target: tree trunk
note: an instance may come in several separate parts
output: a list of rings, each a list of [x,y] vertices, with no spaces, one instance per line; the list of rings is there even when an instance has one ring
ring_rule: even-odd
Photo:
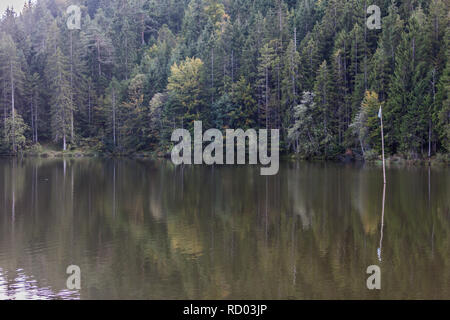
[[[113,87],[112,91],[112,95],[113,113],[113,136],[114,148],[116,145],[116,119],[115,100],[115,91]]]
[[[268,67],[266,67],[265,70],[265,105],[266,129],[270,128],[269,127],[269,97],[268,74]]]
[[[432,128],[432,119],[431,117],[432,111],[430,107],[429,113],[429,117],[428,144],[428,158],[432,157],[431,156],[431,148]],[[436,95],[436,68],[433,68],[432,75],[432,79],[433,99],[433,106],[435,105]]]
[[[6,89],[7,85],[6,84],[6,80],[4,80],[3,84],[4,84],[3,88],[3,92],[4,112],[4,138],[6,141],[7,137],[7,130],[6,132],[7,126],[7,93]]]
[[[231,55],[231,81],[233,85],[234,82],[234,50],[232,50]]]
[[[295,66],[295,57],[297,50],[297,44],[296,46],[297,39],[296,28],[294,28],[294,44],[293,51],[291,54],[291,62],[292,72],[291,70],[292,76],[292,87],[293,101],[294,107],[296,104],[296,80],[298,76]]]
[[[97,52],[98,68],[98,74],[100,78],[101,75],[101,69],[100,52],[100,48],[99,39],[97,39]]]
[[[355,79],[358,73],[358,38],[356,32],[355,33]]]
[[[74,137],[74,125],[73,102],[73,31],[70,31],[70,77],[71,93],[70,91],[72,106],[70,113],[70,118],[71,122],[70,126],[71,132],[71,142],[73,145]]]
[[[89,132],[91,128],[90,129],[91,123],[91,84],[89,81],[88,90],[88,116]]]
[[[364,90],[367,91],[367,26],[365,26],[364,29]],[[367,1],[365,1],[364,6],[364,15],[366,14],[367,10]]]
[[[141,15],[141,43],[144,47],[145,43],[145,30],[144,15]]]
[[[125,37],[125,77],[128,82],[128,32],[126,32]]]
[[[34,120],[35,126],[35,143],[38,143],[39,139],[38,138],[38,110],[37,99],[35,96],[35,101],[34,105],[35,111],[35,122]],[[35,93],[36,95],[38,94],[36,93]]]
[[[66,138],[66,122],[65,107],[66,106],[62,105],[62,121],[63,139],[63,151],[66,151],[67,147]],[[62,84],[62,72],[63,71],[59,70],[59,86],[60,88]],[[61,92],[61,88],[59,89]]]
[[[10,67],[11,87],[11,104],[12,124],[12,134],[13,150],[14,154],[16,151],[15,130],[15,86],[13,70],[13,65],[11,60],[10,62]]]
[[[211,51],[211,104],[215,103],[214,102],[214,48],[212,48]]]
[[[35,139],[35,135],[34,120],[33,103],[33,94],[31,94],[30,105],[31,122],[32,136],[32,140],[34,143]]]

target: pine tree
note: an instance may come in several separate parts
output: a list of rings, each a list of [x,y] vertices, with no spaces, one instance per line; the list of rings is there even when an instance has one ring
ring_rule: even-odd
[[[282,113],[282,117],[284,120],[284,127],[288,127],[292,123],[291,116],[293,111],[293,107],[297,105],[297,101],[299,94],[301,81],[299,73],[300,56],[298,52],[296,47],[295,40],[291,40],[284,55],[283,60],[285,61],[284,65],[284,69],[282,75],[282,82],[281,86],[282,100],[283,109]]]
[[[124,79],[128,80],[129,76],[137,57],[139,45],[139,29],[141,29],[138,25],[135,14],[136,8],[133,8],[128,1],[124,1],[116,3],[117,7],[114,11],[114,16],[112,20],[112,27],[113,33],[112,40],[115,43],[120,43],[121,45],[116,47],[115,53],[117,64],[117,75],[120,75],[119,79]]]
[[[310,33],[307,37],[305,37],[300,46],[301,50],[300,55],[301,64],[300,62],[300,75],[302,79],[303,85],[303,90],[307,90],[311,91],[313,88],[315,79],[316,71],[320,64],[319,55],[319,50],[317,42]]]
[[[316,123],[317,127],[321,129],[319,141],[320,147],[326,158],[327,157],[331,147],[332,133],[334,119],[334,115],[332,111],[332,103],[333,99],[332,92],[332,84],[329,69],[326,61],[323,61],[318,70],[314,88],[314,93],[315,111],[313,115],[317,122]]]
[[[387,145],[393,153],[399,151],[404,153],[408,153],[415,157],[422,153],[426,140],[428,107],[431,102],[429,88],[431,75],[429,67],[424,58],[428,56],[428,43],[424,27],[423,13],[419,10],[409,19],[407,28],[402,34],[402,39],[397,51],[395,69],[390,89],[385,119],[386,127],[387,131],[386,138]]]
[[[435,115],[437,126],[438,135],[442,142],[444,149],[448,152],[450,152],[450,48],[449,44],[450,40],[450,27],[448,24],[446,31],[446,56],[447,60],[445,69],[444,69],[438,85],[437,101],[435,104]]]
[[[60,48],[58,47],[54,55],[52,55],[47,68],[47,80],[50,84],[52,94],[51,99],[51,125],[52,135],[55,142],[61,142],[63,151],[67,150],[67,142],[70,131],[70,124],[71,126],[70,116],[73,110],[71,86],[70,81],[70,71],[68,59],[62,52]]]
[[[35,143],[39,142],[39,131],[40,124],[39,113],[39,109],[41,100],[40,97],[40,93],[41,79],[38,73],[28,74],[26,81],[27,102],[29,106],[29,114],[30,112],[29,122],[31,123],[30,130],[31,128],[32,142]]]
[[[255,128],[258,122],[257,115],[257,103],[253,92],[252,87],[245,79],[242,75],[237,82],[233,84],[232,96],[232,100],[234,108],[228,114],[232,120],[231,126],[234,128],[240,128],[244,129]]]
[[[387,61],[388,69],[385,71],[388,73],[393,73],[395,66],[395,55],[396,51],[401,39],[401,30],[403,27],[403,22],[400,18],[400,16],[398,13],[398,8],[393,1],[388,8],[388,15],[383,18],[382,22],[383,26],[382,31],[380,38],[380,43],[386,57]]]
[[[430,2],[429,15],[426,17],[430,42],[430,51],[429,62],[432,66],[431,73],[431,91],[430,95],[431,103],[428,109],[428,157],[431,157],[432,149],[432,143],[434,146],[434,150],[436,150],[437,133],[435,129],[439,122],[439,110],[443,108],[442,102],[439,98],[438,88],[439,84],[438,80],[441,76],[445,65],[446,56],[445,47],[448,51],[448,43],[445,42],[446,26],[448,26],[448,20],[446,16],[445,3],[441,0],[434,0]]]
[[[277,115],[277,111],[275,108],[275,103],[276,95],[273,91],[274,71],[278,61],[278,57],[276,56],[274,46],[276,41],[274,41],[265,44],[261,49],[258,67],[258,88],[260,93],[259,98],[259,125],[265,128],[272,128],[276,125]]]
[[[105,108],[106,115],[105,116],[105,124],[106,130],[109,136],[107,140],[112,142],[112,148],[115,149],[119,144],[119,139],[120,123],[119,118],[120,112],[119,108],[120,104],[121,92],[120,84],[117,79],[113,78],[108,87],[106,91]]]
[[[6,134],[5,139],[6,144],[9,150],[11,150],[15,153],[24,150],[26,144],[26,140],[25,133],[29,128],[25,123],[21,115],[14,109],[14,114],[9,116],[6,120],[5,125],[5,130]]]
[[[101,86],[99,87],[104,87],[105,76],[105,72],[110,71],[114,64],[114,56],[115,48],[112,43],[112,41],[108,33],[108,24],[105,22],[106,18],[103,11],[99,10],[95,16],[94,20],[88,20],[85,31],[81,34],[82,44],[85,49],[86,47],[85,55],[85,59],[91,75]]]
[[[7,95],[8,97],[10,108],[9,116],[11,117],[11,134],[12,140],[11,144],[12,152],[15,153],[18,151],[15,139],[16,138],[15,129],[16,122],[15,118],[17,106],[16,105],[17,97],[22,88],[24,75],[21,67],[21,63],[18,50],[11,36],[7,34],[0,34],[0,66],[1,76],[4,87],[3,89],[5,98]],[[5,135],[6,131],[8,113],[5,108],[4,123]],[[6,135],[4,140],[7,140]]]
[[[295,3],[297,3],[295,11],[295,25],[297,28],[297,36],[300,41],[312,30],[316,22],[319,17],[317,11],[316,13],[316,8],[317,2],[312,0],[302,0]]]
[[[351,108],[353,116],[356,109],[357,111],[364,96],[365,89],[364,72],[365,71],[364,66],[365,49],[364,36],[363,28],[359,24],[355,24],[350,34],[351,40],[351,64],[350,68],[351,72],[352,98]]]
[[[159,143],[162,139],[162,133],[164,129],[163,118],[163,108],[167,100],[167,94],[163,93],[156,93],[152,98],[149,105],[149,116],[150,118],[148,134],[149,142],[153,150],[157,149]]]
[[[149,124],[148,113],[148,105],[144,105],[144,87],[145,75],[138,72],[130,81],[126,98],[122,103],[123,124],[121,132],[122,131],[124,146],[131,150],[141,150],[146,148]],[[111,121],[114,121],[115,113],[114,102],[116,91],[112,83],[111,94],[111,101],[112,105],[111,112]]]
[[[348,65],[349,65],[350,47],[350,40],[348,35],[345,31],[341,31],[337,36],[335,42],[334,54],[333,54],[331,63],[332,73],[332,78],[335,86],[334,99],[333,98],[337,120],[337,131],[339,144],[343,143],[344,138],[344,134],[350,124],[351,118],[351,112],[349,100],[349,81],[350,75]]]

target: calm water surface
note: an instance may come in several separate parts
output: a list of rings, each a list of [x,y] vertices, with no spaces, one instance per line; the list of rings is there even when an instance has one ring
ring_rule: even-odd
[[[257,166],[230,166],[216,167],[196,166],[174,167],[169,161],[80,159],[0,159],[0,299],[313,299],[374,299],[387,298],[450,299],[450,168],[389,168],[383,216],[383,194],[382,171],[377,167],[323,163],[282,162],[278,176],[261,177]],[[81,291],[66,290],[66,267],[73,264],[81,267]],[[381,267],[381,290],[367,290],[366,285],[366,267],[375,264]]]

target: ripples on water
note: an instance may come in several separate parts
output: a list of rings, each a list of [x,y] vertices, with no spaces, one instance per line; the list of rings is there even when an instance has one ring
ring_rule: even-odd
[[[69,290],[65,289],[55,292],[49,287],[39,287],[38,282],[33,276],[27,276],[22,269],[17,269],[11,277],[11,279],[7,273],[3,273],[3,271],[0,267],[0,300],[44,300],[55,299],[74,300],[80,298],[79,292],[75,290]]]
[[[168,161],[77,159],[0,159],[0,299],[309,299],[450,298],[450,170],[446,168],[389,168],[382,229],[382,177],[380,168],[367,166],[293,162],[282,161],[279,174],[272,177],[259,176],[259,168],[251,166],[227,166],[217,167],[195,166],[175,167]],[[373,264],[380,265],[382,272],[382,290],[369,292],[366,287],[366,267]],[[66,290],[66,268],[73,263],[81,267],[81,291]]]

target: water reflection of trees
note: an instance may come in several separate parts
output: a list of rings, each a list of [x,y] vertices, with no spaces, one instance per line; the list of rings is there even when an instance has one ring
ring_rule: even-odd
[[[449,204],[448,194],[450,179],[448,169],[433,169],[429,187],[427,170],[418,169],[395,169],[389,171],[389,185],[387,189],[384,225],[383,260],[379,262],[376,253],[379,243],[382,181],[377,168],[356,169],[328,164],[307,164],[295,162],[284,162],[278,176],[261,177],[256,167],[224,167],[174,166],[166,161],[105,160],[96,159],[66,160],[35,160],[4,160],[0,161],[0,193],[1,197],[0,234],[0,267],[10,272],[21,268],[44,286],[60,290],[64,287],[66,278],[65,269],[69,264],[78,264],[83,272],[81,297],[138,298],[369,298],[431,297],[441,298],[450,296]],[[375,293],[365,289],[366,266],[379,263],[382,269],[382,291]],[[14,201],[14,222],[11,215]]]

